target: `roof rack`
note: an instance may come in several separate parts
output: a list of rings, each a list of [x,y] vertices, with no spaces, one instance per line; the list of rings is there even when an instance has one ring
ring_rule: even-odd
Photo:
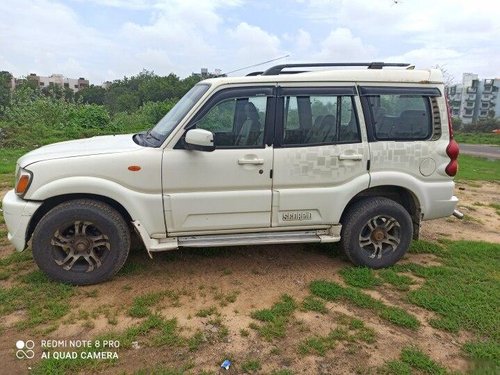
[[[246,74],[246,76],[257,76],[262,74],[264,72],[262,71],[257,71],[253,72]]]
[[[358,67],[365,66],[369,69],[381,69],[384,67],[408,67],[411,65],[407,63],[395,63],[373,62],[368,63],[302,63],[282,64],[274,66],[261,73],[257,72],[250,73],[249,75],[258,75],[259,73],[262,75],[276,75],[290,73],[292,72],[281,72],[286,68],[293,68],[316,67]],[[301,73],[305,71],[301,71]]]

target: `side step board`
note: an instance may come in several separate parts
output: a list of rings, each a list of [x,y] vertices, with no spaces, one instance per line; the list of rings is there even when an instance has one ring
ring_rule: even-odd
[[[152,253],[166,251],[174,250],[180,247],[210,247],[233,246],[254,245],[277,244],[304,243],[327,243],[340,241],[341,225],[333,225],[327,229],[313,230],[289,231],[281,231],[233,234],[205,235],[156,238],[150,237],[148,233],[139,221],[132,221],[133,226],[142,239],[150,257],[152,257]]]
[[[327,232],[325,231],[291,231],[287,232],[269,232],[251,233],[237,234],[215,235],[192,236],[178,237],[178,245],[184,247],[209,247],[232,246],[255,245],[275,244],[332,242],[339,241],[340,237],[336,238],[332,236],[321,235],[317,232]]]

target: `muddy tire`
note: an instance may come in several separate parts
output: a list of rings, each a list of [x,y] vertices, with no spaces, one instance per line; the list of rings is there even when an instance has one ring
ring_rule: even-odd
[[[413,226],[411,217],[404,207],[392,200],[380,197],[364,198],[351,206],[342,219],[341,245],[348,258],[356,265],[377,269],[391,266],[404,256],[410,245],[413,233]]]
[[[76,285],[85,285],[99,283],[111,278],[122,268],[128,256],[130,245],[130,231],[122,216],[110,206],[104,203],[88,199],[81,199],[63,203],[55,207],[42,217],[33,234],[32,249],[35,261],[41,270],[45,272],[51,279]]]

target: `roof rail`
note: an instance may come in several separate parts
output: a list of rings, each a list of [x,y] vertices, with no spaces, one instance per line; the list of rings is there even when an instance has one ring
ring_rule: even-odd
[[[311,67],[358,67],[365,66],[369,69],[381,69],[384,67],[407,67],[411,65],[407,63],[395,63],[373,62],[368,63],[302,63],[282,64],[274,66],[268,69],[261,74],[264,75],[277,75],[290,72],[282,72],[283,69],[288,68]]]
[[[256,71],[246,74],[246,76],[255,76],[260,75],[264,72],[262,71]]]

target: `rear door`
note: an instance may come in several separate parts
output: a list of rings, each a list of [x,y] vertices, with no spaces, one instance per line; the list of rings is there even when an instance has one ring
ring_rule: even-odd
[[[279,89],[277,105],[277,115],[274,156],[272,226],[295,226],[299,227],[337,224],[343,209],[348,201],[358,192],[369,187],[369,176],[367,170],[367,163],[369,157],[365,126],[357,111],[360,105],[354,84],[350,86],[337,86],[312,88],[284,86]]]

